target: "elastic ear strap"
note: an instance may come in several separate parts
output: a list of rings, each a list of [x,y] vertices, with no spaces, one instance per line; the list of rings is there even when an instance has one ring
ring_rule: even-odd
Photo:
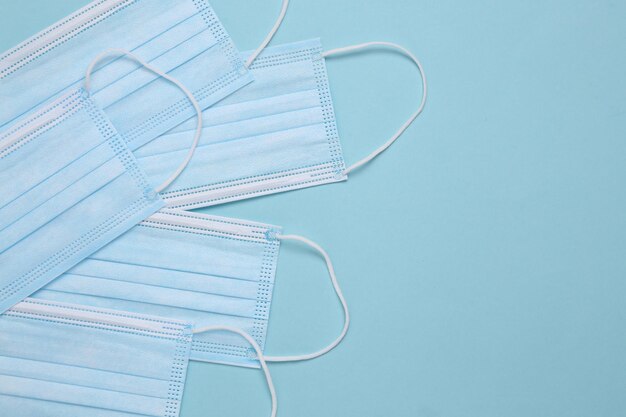
[[[272,404],[271,417],[275,417],[277,413],[277,406],[278,406],[276,393],[272,378],[265,359],[260,347],[257,343],[248,333],[236,328],[228,326],[209,326],[205,327],[199,328],[193,330],[192,333],[196,334],[214,331],[225,331],[237,334],[245,339],[252,347],[255,351],[264,373],[269,391],[271,396]]]
[[[389,140],[366,157],[347,168],[344,172],[346,175],[356,169],[368,163],[392,145],[404,132],[422,112],[426,103],[427,95],[427,83],[424,69],[419,60],[407,49],[399,45],[388,42],[370,42],[361,44],[334,49],[324,52],[321,56],[326,57],[335,56],[380,47],[394,50],[399,52],[411,59],[418,68],[422,82],[422,93],[421,102],[418,108],[400,128]]]
[[[91,89],[91,81],[92,73],[97,65],[102,61],[114,57],[124,57],[128,58],[144,67],[150,71],[169,81],[178,87],[186,95],[193,106],[197,114],[197,125],[193,141],[186,158],[174,173],[164,182],[159,187],[155,187],[157,192],[161,192],[166,188],[182,173],[189,163],[197,147],[202,131],[202,111],[198,103],[191,92],[179,81],[165,73],[129,52],[121,49],[110,49],[103,52],[94,59],[89,66],[86,72],[84,84],[84,88],[89,94]]]
[[[281,11],[273,27],[269,33],[258,48],[253,52],[247,60],[245,64],[246,68],[249,68],[261,52],[265,49],[272,39],[276,33],[283,21],[287,11],[289,3],[289,0],[282,0],[282,6]]]
[[[308,360],[319,357],[327,353],[339,345],[346,335],[350,324],[350,316],[346,301],[337,280],[334,268],[330,258],[326,251],[313,241],[298,235],[277,235],[278,240],[288,240],[297,241],[305,244],[314,249],[324,257],[333,287],[338,298],[342,306],[344,315],[344,326],[339,336],[334,341],[324,348],[316,352],[302,355],[278,356],[265,356],[266,362],[287,362]]]

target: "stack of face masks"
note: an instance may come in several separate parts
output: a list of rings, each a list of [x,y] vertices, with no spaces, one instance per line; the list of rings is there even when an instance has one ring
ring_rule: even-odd
[[[407,50],[393,43],[375,42],[324,52],[318,39],[267,48],[286,13],[287,0],[274,27],[256,51],[239,53],[206,0],[97,0],[0,56],[0,324],[0,410],[13,417],[85,417],[178,416],[189,359],[263,369],[272,399],[272,415],[276,414],[277,400],[267,363],[306,360],[321,356],[340,344],[348,330],[350,317],[329,256],[318,244],[301,236],[283,234],[282,227],[191,212],[187,210],[274,193],[346,180],[348,174],[384,152],[422,112],[426,96],[426,83],[420,62]],[[422,101],[415,113],[385,144],[360,161],[345,168],[326,71],[325,58],[370,48],[389,48],[409,57],[417,66],[422,78]],[[267,356],[264,351],[280,244],[305,244],[322,256],[344,314],[344,327],[336,339],[318,351],[301,355]]]

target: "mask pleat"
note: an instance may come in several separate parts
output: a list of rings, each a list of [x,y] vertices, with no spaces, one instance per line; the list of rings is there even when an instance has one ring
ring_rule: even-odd
[[[210,306],[199,309],[192,309],[180,308],[172,305],[173,303],[168,302],[157,304],[148,303],[142,300],[138,301],[131,300],[138,297],[123,296],[119,298],[107,297],[101,294],[95,295],[85,295],[83,291],[77,292],[72,291],[70,292],[51,290],[47,287],[33,294],[33,298],[43,300],[87,305],[97,307],[114,309],[120,311],[125,311],[151,315],[178,320],[188,320],[197,323],[207,323],[206,325],[217,323],[241,328],[249,332],[253,331],[254,324],[251,318],[235,315],[221,314],[208,311]],[[243,345],[248,346],[244,342]]]
[[[96,191],[101,189],[118,178],[125,172],[124,168],[117,159],[112,159],[99,166],[92,171],[85,174],[73,183],[60,190],[55,194],[40,202],[38,199],[28,202],[29,192],[6,208],[9,213],[13,212],[16,216],[8,215],[6,221],[11,223],[0,231],[0,253],[7,249],[21,239],[25,238],[74,206],[86,201]],[[24,206],[32,206],[31,210],[19,212],[18,207],[20,203],[23,211]],[[4,214],[5,208],[1,212]]]
[[[307,106],[315,105],[319,106],[319,99],[318,86],[311,66],[305,62],[295,62],[289,64],[285,64],[283,68],[271,68],[254,70],[255,78],[254,82],[205,110],[203,114],[208,126],[234,122],[261,116],[274,114],[300,108],[301,104],[298,99],[307,99]],[[171,133],[194,131],[195,125],[191,119],[180,125],[161,137],[156,139],[145,147],[149,149],[160,149],[161,144],[170,142],[167,137]],[[300,96],[299,93],[313,93],[313,96]],[[276,111],[270,104],[279,106]],[[292,95],[296,96],[290,99]]]
[[[278,117],[274,120],[270,117],[242,123],[240,128],[226,129],[223,135],[219,134],[220,129],[209,128],[203,132],[206,143],[197,147],[199,159],[192,161],[193,164],[204,165],[213,160],[227,159],[224,165],[235,164],[243,165],[242,168],[256,162],[260,165],[265,165],[262,161],[246,160],[249,155],[269,154],[266,157],[271,157],[277,149],[284,148],[290,149],[290,141],[297,142],[305,138],[310,141],[315,141],[322,146],[328,147],[325,136],[319,129],[321,124],[317,119],[317,108],[292,112],[295,119],[301,118],[300,123],[296,126],[289,128],[276,126],[284,123]],[[164,161],[171,161],[173,166],[186,151],[183,149],[137,159],[149,176],[156,181],[161,177],[160,172],[154,166],[160,164]],[[284,166],[269,168],[280,170],[294,166],[300,167],[303,161],[295,154],[293,161],[281,155],[273,156],[277,161],[284,162]],[[226,170],[222,167],[215,167],[215,172],[206,172],[217,183],[229,178],[227,174],[233,170],[232,165]],[[246,135],[246,130],[266,132],[251,136]],[[236,147],[241,157],[231,159],[236,152],[230,149]],[[186,188],[186,183],[181,179],[176,186]],[[254,173],[242,171],[239,175],[247,177]],[[207,154],[218,155],[214,158],[208,158]],[[168,167],[161,166],[163,171],[167,172]],[[214,176],[221,171],[225,173],[220,176]],[[323,148],[317,152],[323,152],[327,150]],[[253,165],[252,169],[259,169]]]
[[[0,375],[0,386],[4,386],[3,390],[6,395],[21,397],[27,395],[34,396],[38,399],[49,401],[87,406],[95,408],[106,409],[150,416],[161,416],[165,410],[167,399],[159,398],[153,398],[147,402],[145,397],[112,390],[105,390],[86,387],[73,384],[67,384],[24,378]],[[33,391],[38,394],[33,395]]]
[[[49,284],[46,288],[48,290],[89,295],[94,295],[109,298],[143,302],[148,304],[167,305],[181,309],[200,311],[236,316],[244,318],[253,318],[256,304],[256,298],[229,297],[194,291],[188,291],[161,287],[154,285],[136,284],[118,280],[88,277],[73,277],[73,279],[58,279]]]
[[[267,99],[275,99],[280,96],[310,90],[317,92],[318,87],[314,69],[311,65],[310,51],[307,58],[300,61],[288,62],[277,61],[275,65],[268,67],[252,69],[255,78],[255,82],[249,85],[250,89],[246,88],[239,91],[235,94],[228,97],[217,106],[239,106],[246,102]],[[319,97],[316,104],[319,105]],[[210,112],[211,108],[206,110]]]
[[[262,235],[253,240],[234,234],[222,236],[202,233],[201,229],[171,226],[166,224],[150,225],[143,224],[134,228],[133,232],[105,247],[89,258],[98,260],[133,265],[140,265],[184,272],[197,273],[240,280],[259,281],[259,273],[263,262],[262,253],[270,242]]]
[[[109,107],[118,102],[125,99],[136,91],[141,89],[152,82],[165,83],[160,77],[142,68],[135,65],[134,69],[120,76],[114,81],[99,89],[95,87],[93,95],[99,105],[106,111],[110,111]],[[215,41],[208,30],[204,30],[171,49],[148,62],[162,71],[166,73],[170,73],[177,78],[179,77],[173,71],[209,49],[217,47]],[[97,79],[99,75],[95,73],[94,78]]]
[[[232,296],[243,298],[255,298],[259,280],[251,280],[233,277],[219,276],[207,273],[182,271],[154,265],[131,264],[99,260],[91,258],[82,262],[59,279],[68,279],[72,277],[88,276],[106,279],[116,279],[123,276],[125,281],[138,284],[155,285],[167,288],[203,292],[217,295]],[[234,285],[238,291],[233,292]]]
[[[202,152],[210,152],[209,146],[216,145],[225,145],[231,142],[243,141],[251,139],[257,142],[280,135],[284,132],[313,128],[313,133],[318,131],[323,122],[319,109],[313,106],[308,107],[302,102],[302,109],[292,109],[272,115],[259,117],[238,122],[226,123],[222,125],[203,128],[202,135],[202,140],[197,148]],[[172,147],[178,148],[152,156],[162,157],[167,154],[185,152],[183,137],[188,137],[189,133],[179,133],[171,138],[181,137],[176,143],[172,140]],[[239,145],[238,142],[231,145]]]
[[[127,49],[135,55],[140,56],[146,61],[156,65],[156,60],[162,57],[169,52],[183,44],[200,33],[207,30],[199,14],[196,14],[170,28],[135,48]],[[132,73],[138,69],[136,63],[122,58],[120,58],[105,64],[94,72],[92,91],[97,92]],[[71,85],[82,82],[82,77],[75,80]],[[206,44],[207,48],[212,45]]]
[[[159,416],[147,416],[144,414],[131,413],[116,411],[108,409],[101,409],[73,404],[63,403],[30,398],[4,395],[0,394],[0,409],[5,410],[18,410],[26,416],[51,417],[63,416],[80,417],[161,417]]]
[[[0,208],[0,232],[9,224],[24,216],[33,210],[74,185],[81,182],[84,177],[95,171],[109,168],[117,172],[118,170],[112,162],[113,153],[110,144],[104,143],[89,151],[76,160],[67,164],[53,174],[43,179]],[[28,211],[24,211],[25,205],[33,208]],[[93,161],[103,161],[94,167]]]
[[[35,379],[68,384],[75,384],[87,387],[126,392],[132,394],[154,397],[167,390],[168,386],[168,381],[161,379],[149,378],[141,376],[112,372],[96,369],[42,361],[5,356],[0,356],[0,375]]]

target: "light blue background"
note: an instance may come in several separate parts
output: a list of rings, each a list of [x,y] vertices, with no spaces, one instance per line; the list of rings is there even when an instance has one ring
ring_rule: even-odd
[[[391,40],[407,46],[423,60],[432,89],[426,112],[388,152],[345,182],[213,208],[208,212],[279,224],[288,232],[307,235],[329,249],[355,319],[345,343],[326,357],[308,363],[271,365],[280,401],[279,416],[356,416],[483,417],[626,416],[626,259],[626,52],[626,2],[614,0],[574,1],[295,0],[274,44],[321,36],[327,48],[372,40]],[[407,60],[389,53],[373,53],[333,60],[327,64],[346,161],[353,162],[388,138],[417,105],[416,72]],[[340,314],[321,260],[305,249],[286,244],[282,247],[267,347],[267,353],[304,352],[321,346],[340,330]],[[181,417],[268,415],[269,400],[259,371],[215,365],[192,363]],[[0,0],[0,49],[5,50],[84,4],[87,0]],[[213,5],[241,50],[256,48],[279,10],[279,1],[212,0]]]

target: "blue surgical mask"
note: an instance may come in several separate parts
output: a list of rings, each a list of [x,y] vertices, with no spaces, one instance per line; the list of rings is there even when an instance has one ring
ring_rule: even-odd
[[[107,243],[162,207],[164,203],[138,167],[134,157],[107,118],[87,96],[83,90],[78,90],[55,101],[14,125],[6,126],[0,133],[0,313],[17,303]]]
[[[426,83],[423,77],[423,92],[419,108],[391,139],[364,159],[346,168],[342,154],[326,68],[326,57],[369,48],[387,48],[408,56],[423,74],[421,64],[409,51],[395,44],[379,42],[324,52],[319,40],[311,40],[266,49],[250,68],[255,81],[204,112],[205,125],[198,149],[190,166],[172,185],[163,196],[170,207],[190,209],[268,194],[346,180],[348,173],[370,161],[390,146],[422,111],[426,96]],[[139,163],[153,181],[161,180],[172,167],[177,156],[185,152],[183,139],[192,125],[184,124],[141,148],[136,153]]]
[[[0,316],[0,409],[3,415],[14,417],[134,417],[138,416],[163,417],[175,417],[179,415],[188,364],[192,333],[219,331],[231,333],[250,343],[260,357],[273,401],[272,416],[276,414],[276,398],[272,380],[259,348],[250,336],[237,329],[211,327],[193,330],[190,324],[179,321],[68,304],[27,299]]]
[[[185,380],[192,336],[191,326],[183,322],[126,314],[80,306],[66,305],[27,299],[0,316],[0,409],[3,415],[19,417],[71,416],[75,417],[178,416]]]
[[[280,242],[284,240],[298,240],[317,249],[327,260],[333,285],[344,307],[345,317],[344,329],[339,337],[325,349],[314,354],[282,357],[266,356],[267,361],[312,359],[329,351],[339,343],[348,329],[349,317],[347,308],[327,254],[316,245],[305,239],[282,234],[279,227],[253,222],[175,210],[161,210],[78,265],[33,295],[36,299],[59,302],[66,302],[170,318],[191,323],[196,327],[221,325],[240,329],[252,336],[262,349],[265,344]],[[214,332],[195,335],[191,350],[191,360],[217,362],[241,366],[258,367],[259,363],[245,340],[228,332]]]
[[[0,127],[27,113],[37,106],[81,84],[85,68],[101,50],[121,49],[129,52],[178,79],[189,88],[204,109],[252,81],[252,76],[247,70],[231,40],[208,3],[203,0],[97,0],[0,56]],[[108,63],[94,74],[93,98],[105,112],[132,149],[136,148],[195,115],[194,109],[178,90],[128,60],[120,59]]]

